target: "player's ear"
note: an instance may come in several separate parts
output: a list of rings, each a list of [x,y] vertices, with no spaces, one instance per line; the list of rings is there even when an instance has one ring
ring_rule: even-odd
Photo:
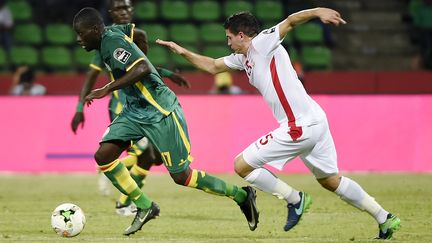
[[[242,39],[244,39],[246,37],[244,33],[240,31],[238,34],[238,36]]]
[[[101,34],[101,30],[100,30],[99,26],[95,25],[91,28],[93,30],[91,31],[97,34]]]

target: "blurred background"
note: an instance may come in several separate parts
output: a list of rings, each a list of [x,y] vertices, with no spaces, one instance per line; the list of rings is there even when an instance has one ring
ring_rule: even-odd
[[[190,80],[193,88],[186,90],[169,84],[177,94],[199,94],[214,93],[217,86],[235,86],[233,93],[256,93],[255,89],[248,84],[246,76],[242,73],[232,73],[231,76],[216,77],[198,72],[186,60],[153,43],[157,38],[176,41],[197,52],[214,57],[219,57],[230,54],[222,25],[226,17],[240,10],[248,10],[255,14],[261,22],[263,28],[271,27],[292,13],[303,9],[320,6],[333,8],[339,11],[348,24],[340,27],[324,25],[318,20],[313,20],[300,26],[286,36],[283,44],[289,52],[294,67],[310,93],[428,93],[432,91],[432,77],[429,72],[432,68],[432,0],[330,0],[326,1],[306,0],[289,0],[285,1],[271,0],[167,0],[155,1],[134,0],[134,22],[136,26],[146,31],[150,42],[149,57],[154,65],[181,71],[184,76]],[[112,24],[108,12],[109,0],[78,0],[74,1],[62,0],[0,0],[1,47],[0,52],[0,95],[14,94],[10,89],[15,73],[22,74],[23,70],[18,71],[20,66],[28,66],[32,72],[30,78],[46,89],[38,94],[57,95],[70,95],[79,93],[92,53],[88,53],[75,43],[76,36],[71,27],[73,16],[80,9],[87,6],[96,8],[103,14],[107,25]],[[106,77],[102,77],[101,83],[106,82]]]
[[[290,55],[291,61],[308,92],[326,111],[338,151],[340,169],[348,171],[393,171],[416,172],[432,171],[432,153],[429,149],[432,117],[432,0],[329,0],[325,1],[307,0],[160,0],[134,0],[134,24],[147,32],[150,43],[148,57],[154,65],[179,71],[193,86],[188,89],[166,82],[179,96],[188,121],[194,156],[199,168],[218,172],[233,172],[232,159],[251,143],[277,126],[266,104],[249,83],[244,72],[225,73],[214,76],[198,71],[182,58],[155,44],[157,38],[176,41],[197,52],[214,57],[219,57],[230,54],[222,25],[226,17],[238,11],[247,10],[255,14],[264,28],[273,26],[290,14],[300,10],[319,6],[333,8],[341,13],[347,24],[337,27],[322,24],[316,19],[299,26],[287,35],[283,42]],[[0,171],[94,171],[93,154],[100,138],[109,123],[107,109],[108,99],[103,99],[86,108],[86,124],[75,136],[71,129],[71,121],[76,109],[79,94],[93,53],[88,53],[75,43],[76,36],[72,28],[72,18],[81,8],[89,6],[98,9],[104,16],[106,25],[112,24],[108,12],[109,0],[0,0],[1,47],[0,52],[0,96],[2,120],[0,130],[3,139],[0,148],[5,156],[0,162]],[[291,172],[308,172],[302,163],[295,163],[287,169]],[[95,86],[99,87],[108,81],[106,75],[100,75]],[[22,154],[22,141],[31,141],[32,146],[26,146],[26,152]]]

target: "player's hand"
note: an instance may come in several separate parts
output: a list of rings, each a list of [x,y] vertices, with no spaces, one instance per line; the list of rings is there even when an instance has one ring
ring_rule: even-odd
[[[84,113],[82,112],[76,112],[72,120],[71,125],[72,131],[73,131],[75,135],[78,128],[80,124],[82,129],[84,126],[84,121],[85,121],[84,117]]]
[[[337,26],[340,24],[346,24],[346,21],[341,18],[340,14],[336,11],[332,9],[326,8],[318,8],[317,16],[318,16],[323,23],[328,24],[333,24]]]
[[[156,41],[157,44],[168,47],[171,51],[177,54],[181,54],[185,52],[184,51],[185,49],[174,42],[172,41],[166,41],[158,39]]]
[[[23,65],[25,66],[22,66],[18,67],[16,71],[18,74],[22,74],[29,70],[29,66]]]
[[[179,74],[180,73],[176,71],[171,77],[169,77],[170,80],[179,86],[182,87],[189,88],[187,89],[191,88],[191,86],[189,82]]]
[[[94,98],[95,99],[99,99],[104,97],[109,94],[109,92],[107,86],[102,87],[104,88],[95,89],[90,92],[84,99],[87,106],[90,106]]]

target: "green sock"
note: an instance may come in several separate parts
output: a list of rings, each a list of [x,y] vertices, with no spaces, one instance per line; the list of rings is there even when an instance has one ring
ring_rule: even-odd
[[[135,203],[137,207],[145,209],[150,208],[152,201],[144,194],[130,175],[129,172],[123,164],[118,161],[120,160],[116,160],[106,165],[99,166],[100,170],[106,175],[117,189],[122,193],[129,196],[130,199]]]
[[[137,184],[139,188],[142,188],[144,184],[144,180],[148,174],[149,172],[149,171],[144,169],[140,167],[136,164],[129,170],[129,172],[131,176]]]
[[[139,188],[142,188],[144,184],[145,181],[144,180],[149,172],[150,171],[141,168],[136,164],[134,164],[129,170],[129,172],[132,178],[136,183]],[[130,204],[131,200],[127,195],[121,194],[118,200],[122,205]]]
[[[211,194],[230,197],[231,198],[238,203],[244,202],[247,196],[246,191],[239,187],[235,185],[230,184],[216,177],[209,175],[202,171],[193,170],[187,182],[186,186],[199,189]]]

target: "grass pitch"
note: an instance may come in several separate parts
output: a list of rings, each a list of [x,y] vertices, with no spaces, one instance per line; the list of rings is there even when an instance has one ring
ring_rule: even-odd
[[[222,242],[227,243],[252,242],[377,242],[373,238],[377,235],[378,229],[374,220],[367,214],[349,206],[332,193],[321,188],[311,175],[281,175],[282,179],[296,188],[304,190],[311,194],[313,201],[310,211],[305,215],[299,225],[289,232],[284,232],[283,227],[286,217],[286,206],[284,202],[262,192],[258,192],[257,204],[260,210],[260,222],[255,232],[249,231],[246,221],[237,205],[231,200],[175,185],[166,174],[153,174],[148,177],[144,189],[147,194],[161,206],[161,216],[145,225],[142,230],[130,237],[123,236],[122,231],[132,222],[133,217],[120,217],[114,213],[114,202],[117,196],[114,187],[111,196],[101,196],[97,189],[97,175],[60,175],[0,175],[0,242]],[[353,174],[349,176],[361,184],[380,204],[401,218],[402,227],[390,242],[432,242],[432,222],[429,218],[432,213],[432,174]],[[62,238],[55,234],[50,225],[50,213],[59,203],[71,202],[80,206],[86,214],[87,223],[82,233],[75,238]],[[234,175],[217,175],[237,185],[247,185],[242,179]]]

